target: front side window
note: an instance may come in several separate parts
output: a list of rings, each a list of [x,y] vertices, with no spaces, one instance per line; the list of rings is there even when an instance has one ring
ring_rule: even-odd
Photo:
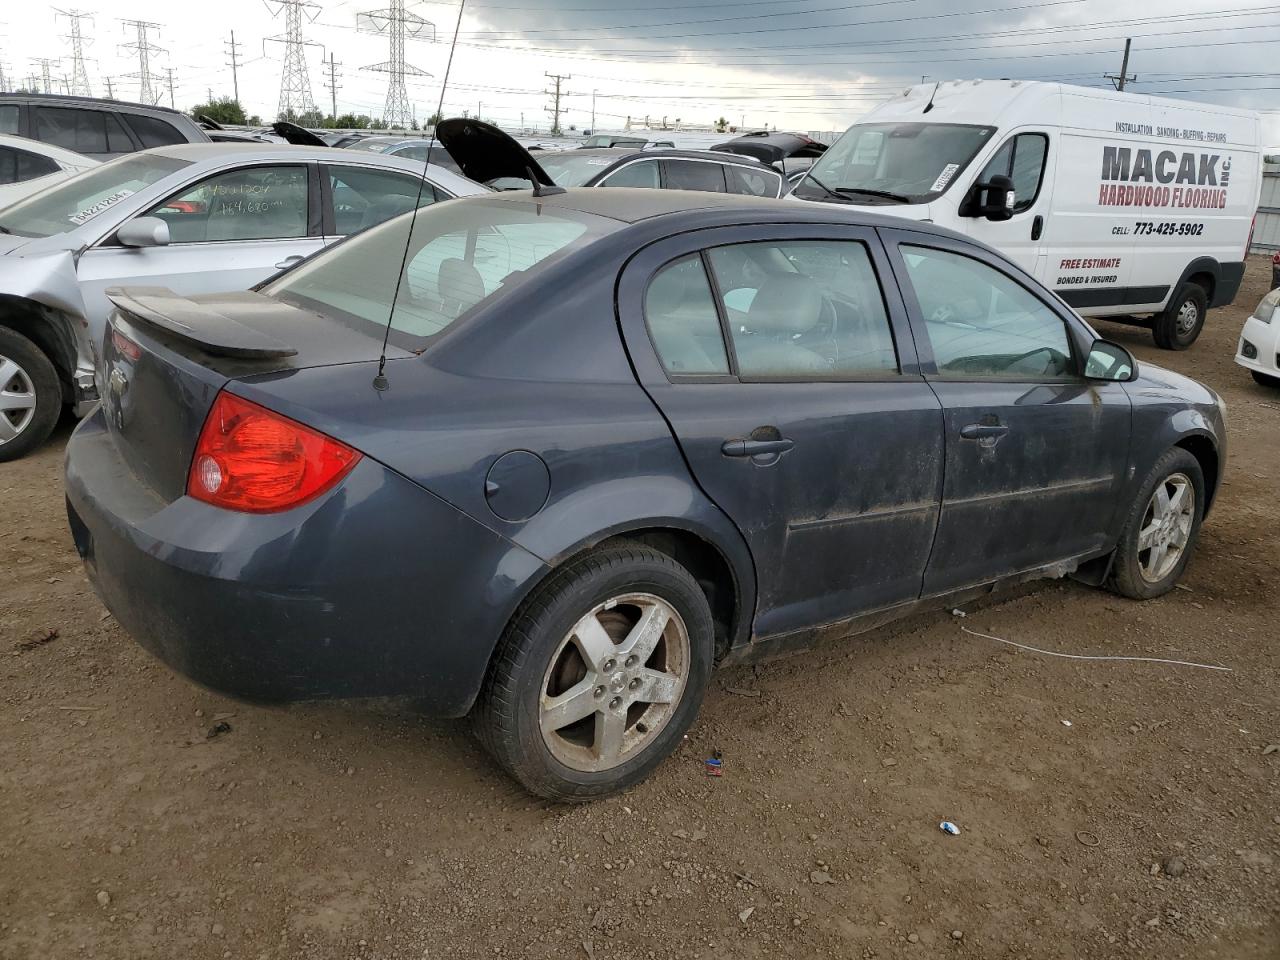
[[[344,236],[368,228],[412,209],[416,201],[421,206],[426,206],[441,198],[432,184],[410,174],[348,166],[332,165],[328,167],[334,213],[336,234]]]
[[[765,197],[775,197],[779,195],[781,179],[780,175],[766,170],[758,170],[737,166],[725,166],[724,170],[729,193]]]
[[[693,254],[667,265],[655,275],[646,292],[644,306],[646,325],[658,356],[667,373],[674,376],[711,375],[727,375],[730,371],[716,306],[700,255]]]
[[[792,193],[801,199],[874,205],[930,202],[944,193],[996,132],[994,127],[936,123],[882,123],[854,125],[811,166],[809,177],[799,183]]]
[[[134,114],[128,117],[128,122],[139,138],[145,148],[149,148],[188,142],[187,138],[180,133],[173,125],[160,119],[147,116]]]
[[[712,249],[709,256],[728,322],[741,377],[825,379],[893,374],[899,369],[890,325],[879,282],[866,247],[861,242],[815,240],[740,244]]]
[[[1044,133],[1018,134],[1003,144],[983,170],[978,180],[984,183],[997,174],[1011,178],[1014,190],[1014,201],[1013,212],[1018,213],[1030,209],[1038,195],[1046,160],[1048,140]]]
[[[942,250],[904,245],[901,250],[940,374],[1019,380],[1066,377],[1075,372],[1066,322],[1022,285],[979,260]]]
[[[724,167],[718,163],[673,159],[662,161],[665,169],[665,184],[668,189],[675,189],[708,192],[726,192]]]
[[[661,186],[659,175],[658,161],[633,162],[621,168],[607,177],[598,185],[605,187],[656,188]]]
[[[169,223],[171,243],[180,243],[298,238],[307,236],[307,168],[299,165],[240,168],[213,176],[154,207],[147,215],[160,217]]]
[[[151,154],[142,154],[123,157],[95,167],[0,210],[0,226],[15,234],[30,237],[46,237],[72,230],[100,216],[114,205],[189,165],[187,161]]]
[[[390,220],[363,232],[309,260],[262,289],[266,293],[331,316],[380,340],[390,318],[389,341],[405,349],[420,350],[465,313],[502,291],[524,282],[563,256],[620,227],[618,222],[567,210],[551,212],[534,203],[489,202],[476,198],[464,203],[441,203]],[[408,241],[408,257],[402,280],[398,277]]]

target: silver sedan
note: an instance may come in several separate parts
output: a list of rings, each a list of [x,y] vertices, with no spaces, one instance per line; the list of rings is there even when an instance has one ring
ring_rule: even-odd
[[[139,152],[111,161],[0,210],[0,461],[15,459],[45,440],[66,404],[82,416],[99,396],[94,381],[94,360],[110,309],[104,290],[117,284],[164,286],[183,296],[246,289],[330,244],[414,207],[455,197],[489,192],[485,187],[433,164],[425,169],[421,162],[376,154],[270,144],[182,144]]]

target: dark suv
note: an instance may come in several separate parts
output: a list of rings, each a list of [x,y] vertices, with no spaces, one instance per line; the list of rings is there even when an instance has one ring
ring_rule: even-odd
[[[90,157],[105,159],[148,148],[188,142],[210,142],[209,136],[190,118],[181,112],[163,107],[94,98],[44,94],[0,93],[0,133],[14,134],[69,149]]]

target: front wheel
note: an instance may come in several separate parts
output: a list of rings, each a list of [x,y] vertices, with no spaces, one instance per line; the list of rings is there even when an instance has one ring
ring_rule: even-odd
[[[711,671],[715,635],[706,597],[688,571],[665,554],[637,544],[608,547],[566,563],[517,613],[501,641],[474,713],[478,734],[496,761],[533,793],[556,801],[584,801],[614,794],[642,780],[677,746],[700,706]]]
[[[0,462],[18,459],[42,443],[53,431],[62,409],[62,391],[55,368],[48,358],[32,341],[12,330],[0,326]]]
[[[1197,459],[1182,448],[1174,448],[1162,456],[1152,469],[1127,517],[1114,560],[1109,585],[1115,592],[1133,599],[1152,599],[1171,591],[1184,571],[1196,542],[1205,506],[1205,489],[1203,473]]]
[[[1197,283],[1186,282],[1176,292],[1164,312],[1156,316],[1153,326],[1153,338],[1160,348],[1173,350],[1185,350],[1195,342],[1203,328],[1208,308],[1208,299],[1205,289]]]

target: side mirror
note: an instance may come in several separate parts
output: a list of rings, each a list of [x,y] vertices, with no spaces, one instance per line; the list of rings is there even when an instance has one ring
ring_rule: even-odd
[[[1111,382],[1129,382],[1137,377],[1137,364],[1131,353],[1122,346],[1106,340],[1097,340],[1092,345],[1085,364],[1085,377],[1092,380]]]
[[[974,185],[969,206],[969,216],[982,217],[992,221],[1002,221],[1011,219],[1016,198],[1012,181],[1007,175],[994,175],[987,181],[980,181]]]
[[[165,246],[170,243],[169,224],[161,218],[149,216],[141,216],[127,222],[116,231],[116,238],[123,246],[135,248]]]

